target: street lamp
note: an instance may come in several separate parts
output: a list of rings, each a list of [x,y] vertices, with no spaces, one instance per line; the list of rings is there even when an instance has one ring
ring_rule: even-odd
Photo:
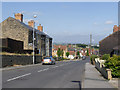
[[[35,57],[35,53],[34,50],[35,52],[34,47],[34,43],[35,37],[34,39],[34,34],[35,28],[34,30],[35,26],[35,22],[34,20],[33,31],[33,65],[34,63],[35,59],[34,61]],[[32,16],[35,18],[38,16],[36,15]]]

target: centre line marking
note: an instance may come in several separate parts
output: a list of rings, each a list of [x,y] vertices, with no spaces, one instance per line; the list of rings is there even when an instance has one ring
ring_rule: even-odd
[[[30,75],[31,75],[31,73],[27,73],[29,74],[26,74],[13,78],[7,80],[8,82],[19,78],[24,77]]]
[[[44,70],[40,70],[37,72],[42,72]]]
[[[57,66],[53,67],[51,68],[54,68],[59,67]]]
[[[45,71],[49,69],[50,68],[47,68],[45,69],[42,70]]]

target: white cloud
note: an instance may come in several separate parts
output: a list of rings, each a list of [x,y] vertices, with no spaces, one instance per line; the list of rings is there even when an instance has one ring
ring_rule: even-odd
[[[98,25],[98,23],[96,22],[94,22],[94,25]]]
[[[104,23],[106,24],[113,24],[113,21],[109,20]]]

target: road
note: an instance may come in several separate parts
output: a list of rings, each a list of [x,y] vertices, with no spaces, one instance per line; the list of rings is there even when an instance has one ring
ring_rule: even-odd
[[[56,62],[56,65],[36,65],[27,67],[17,68],[18,69],[4,70],[2,72],[2,87],[5,88],[81,88],[83,78],[84,78],[85,63],[89,61],[88,57],[86,60],[68,61],[64,61]]]

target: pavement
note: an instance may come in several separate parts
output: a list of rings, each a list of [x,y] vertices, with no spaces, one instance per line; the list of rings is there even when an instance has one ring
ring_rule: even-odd
[[[2,71],[2,88],[79,88],[79,90],[82,86],[83,76],[84,76],[85,64],[90,60],[88,59],[84,60],[79,60],[61,61],[58,62],[54,65],[42,65],[40,64],[36,65],[32,65],[21,67],[22,66],[15,68],[17,67],[11,68],[7,68],[3,70]]]
[[[100,73],[99,70],[98,72],[94,65],[89,64],[91,63],[86,63],[85,68],[85,75],[83,84],[83,88],[108,88],[114,90],[112,89],[116,90],[118,89],[114,89],[115,87],[111,84],[108,82],[110,81],[104,78],[103,77]]]

